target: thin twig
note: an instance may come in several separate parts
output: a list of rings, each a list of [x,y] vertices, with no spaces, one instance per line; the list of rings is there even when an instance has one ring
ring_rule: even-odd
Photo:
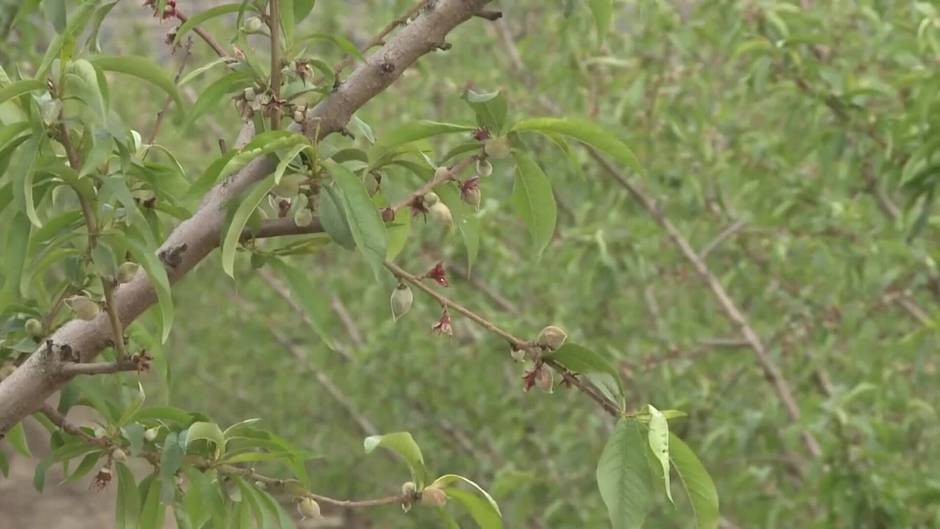
[[[165,99],[163,105],[157,114],[156,119],[146,142],[148,145],[153,144],[159,132],[165,117],[173,101],[173,97],[168,95]],[[191,53],[192,39],[188,39],[184,48],[185,52],[182,58],[174,79],[174,84],[178,83],[184,70]]]
[[[434,176],[417,190],[406,197],[393,204],[390,208],[396,213],[402,208],[412,203],[415,199],[423,196],[439,185],[450,180],[455,180],[462,171],[480,158],[475,155],[463,159],[447,169],[446,171],[435,172]]]
[[[354,319],[339,296],[333,295],[331,298],[331,306],[339,318],[343,325],[352,342],[354,347],[361,348],[365,346],[365,341]]]
[[[65,376],[87,375],[110,374],[121,372],[136,371],[141,367],[137,363],[130,359],[118,360],[120,361],[110,362],[84,363],[64,363],[59,366],[59,372]]]
[[[365,46],[360,49],[360,53],[364,55],[368,50],[375,46],[382,45],[385,37],[398,27],[405,24],[426,4],[428,0],[421,0],[415,4],[407,11],[403,14],[389,23],[373,37],[370,40]],[[341,71],[355,62],[355,57],[348,56],[334,67],[334,72],[337,76]]]
[[[216,41],[209,33],[199,26],[197,26],[192,30],[208,44],[219,57],[224,58],[228,57],[228,54],[223,46]],[[177,7],[175,11],[175,15],[177,19],[184,23],[188,20],[188,17],[182,14]]]
[[[746,221],[738,219],[719,233],[712,241],[705,245],[699,253],[699,257],[704,261],[707,260],[707,257],[712,251],[746,225]]]
[[[95,437],[87,433],[69,421],[66,416],[57,411],[51,404],[44,403],[39,411],[45,415],[51,422],[69,434],[81,438],[85,443],[105,448],[111,445],[108,439]]]

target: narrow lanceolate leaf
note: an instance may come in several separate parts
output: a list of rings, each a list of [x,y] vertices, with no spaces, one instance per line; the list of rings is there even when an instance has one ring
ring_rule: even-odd
[[[577,344],[569,342],[557,350],[545,354],[545,358],[555,361],[576,374],[597,375],[593,380],[602,384],[604,388],[608,389],[618,397],[622,399],[623,393],[619,373],[611,361],[597,352]]]
[[[328,183],[321,186],[320,198],[317,207],[322,225],[327,234],[336,242],[348,250],[354,250],[356,246],[348,221],[343,204],[341,193],[335,184]]]
[[[172,79],[163,68],[147,58],[135,56],[96,56],[89,58],[90,62],[102,70],[123,73],[139,78],[157,86],[173,98],[178,108],[183,108],[183,102]]]
[[[241,7],[241,3],[232,3],[214,7],[192,15],[181,25],[177,28],[174,40],[174,44],[179,43],[184,35],[196,27],[213,18],[232,13],[237,13]]]
[[[366,257],[373,270],[376,280],[381,276],[387,251],[387,236],[385,226],[365,187],[357,175],[341,165],[333,164],[328,168],[342,194],[350,230],[358,248]]]
[[[161,483],[161,488],[160,499],[162,504],[169,504],[173,502],[175,496],[176,486],[176,472],[181,468],[183,461],[185,452],[184,448],[180,443],[179,434],[172,432],[165,437],[163,444],[159,468],[159,476]]]
[[[187,116],[184,124],[184,128],[188,128],[200,118],[212,110],[221,103],[226,96],[250,86],[253,82],[252,77],[247,73],[243,71],[236,71],[227,74],[216,80],[203,90],[200,93],[194,104],[187,111]]]
[[[427,483],[428,477],[421,450],[409,432],[398,432],[388,434],[371,436],[364,439],[364,446],[366,453],[371,453],[378,447],[383,447],[401,456],[408,465],[411,472],[412,480],[420,490]]]
[[[187,431],[184,450],[192,443],[199,440],[205,440],[211,442],[214,446],[216,458],[220,457],[224,452],[226,445],[225,437],[220,427],[216,423],[200,421],[192,424]]]
[[[463,476],[455,474],[447,474],[436,479],[431,486],[442,489],[451,498],[455,500],[465,508],[481,529],[501,529],[503,525],[501,512],[496,502],[489,493],[473,481]],[[470,486],[473,491],[470,492],[454,487],[453,483],[460,483]]]
[[[160,310],[162,329],[162,342],[166,342],[172,327],[174,313],[170,283],[166,270],[163,264],[155,254],[153,249],[147,247],[144,236],[140,235],[136,230],[132,230],[131,236],[127,238],[123,245],[128,247],[135,261],[139,263],[145,270],[152,282],[157,295],[158,305]]]
[[[396,147],[404,144],[423,139],[444,134],[463,132],[474,130],[471,126],[423,120],[404,125],[382,135],[370,151],[370,159],[374,160]]]
[[[531,118],[522,120],[513,125],[512,130],[517,132],[530,131],[543,133],[548,132],[561,134],[572,137],[607,154],[617,161],[629,167],[639,174],[644,174],[643,169],[635,155],[627,145],[618,139],[615,132],[588,120],[576,118],[557,118],[544,117],[540,118]]]
[[[704,466],[689,447],[675,434],[670,433],[670,455],[672,463],[678,474],[692,506],[699,529],[716,529],[719,525],[719,500],[717,491],[713,481]]]
[[[44,89],[46,85],[42,82],[37,80],[28,79],[26,80],[21,80],[0,88],[0,104],[10,99],[32,91]]]
[[[18,423],[7,432],[6,440],[12,445],[17,452],[25,457],[30,458],[32,457],[22,423]]]
[[[140,493],[143,497],[143,503],[140,514],[140,529],[163,529],[166,506],[160,503],[160,499],[161,481],[155,473],[141,483]]]
[[[589,0],[589,5],[594,18],[597,32],[598,43],[603,43],[605,39],[606,35],[609,30],[612,19],[613,7],[613,0]]]
[[[224,272],[234,279],[234,263],[237,249],[242,234],[251,215],[275,185],[275,175],[271,175],[254,186],[248,194],[243,197],[233,215],[222,244],[222,264]]]
[[[673,501],[670,485],[669,442],[669,432],[668,421],[664,414],[657,409],[653,405],[648,405],[650,416],[648,427],[648,440],[650,448],[653,454],[659,462],[662,468],[665,491],[667,496],[672,503]]]
[[[45,79],[49,69],[55,59],[61,58],[60,54],[67,43],[73,43],[76,38],[85,28],[91,16],[98,6],[98,0],[84,0],[77,9],[70,14],[65,30],[54,37],[46,49],[35,76],[38,79]],[[70,51],[67,56],[72,56]]]
[[[517,167],[511,198],[511,202],[517,215],[522,219],[528,229],[537,253],[539,256],[551,240],[554,233],[557,215],[556,204],[549,179],[531,157],[524,153],[516,152],[515,156]]]
[[[115,467],[117,482],[117,492],[115,525],[116,529],[137,529],[139,525],[140,502],[138,489],[133,475],[126,465],[122,463],[115,463]]]
[[[309,144],[309,140],[301,134],[295,132],[277,130],[260,133],[256,136],[234,156],[227,162],[220,172],[219,177],[224,178],[240,169],[256,158],[301,144]]]
[[[313,329],[329,348],[335,349],[329,330],[328,322],[326,320],[325,307],[317,300],[322,300],[325,296],[325,292],[317,292],[311,280],[300,270],[278,259],[272,259],[268,263],[279,272],[289,284],[292,296],[304,309]]]
[[[477,118],[477,124],[482,127],[486,128],[495,135],[499,135],[504,125],[508,107],[506,99],[501,90],[497,90],[492,92],[477,92],[469,88],[464,94],[463,98],[474,111]]]
[[[652,497],[650,491],[652,479],[646,457],[647,445],[638,422],[627,419],[621,419],[616,426],[605,447],[597,467],[596,477],[601,496],[607,508],[614,529],[640,529],[652,505]]]
[[[36,161],[43,144],[41,135],[34,135],[14,153],[14,159],[11,163],[11,171],[14,182],[14,196],[17,203],[26,214],[31,223],[37,227],[41,227],[42,223],[35,208],[33,192]]]
[[[7,235],[3,252],[2,265],[4,281],[2,290],[0,290],[0,307],[20,298],[20,286],[27,255],[31,226],[30,222],[22,212],[17,212],[7,227]]]

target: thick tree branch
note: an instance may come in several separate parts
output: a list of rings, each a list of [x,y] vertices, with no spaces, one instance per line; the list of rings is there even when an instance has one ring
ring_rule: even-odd
[[[356,68],[347,80],[310,112],[302,130],[315,133],[315,141],[343,128],[355,111],[398,79],[418,58],[443,44],[446,35],[485,6],[491,0],[438,0],[432,9],[426,10]],[[275,164],[268,157],[254,161],[207,193],[195,214],[176,228],[161,246],[160,251],[179,251],[179,264],[166,270],[170,280],[175,283],[217,247],[224,219],[223,204],[272,172]],[[42,354],[32,354],[28,360],[0,383],[0,435],[34,411],[69,379],[48,369]],[[87,363],[110,343],[111,330],[107,315],[103,313],[91,321],[73,320],[60,327],[51,338],[57,345],[67,344]],[[115,290],[114,305],[123,323],[128,324],[156,302],[155,290],[145,272],[141,271],[132,281],[122,284]]]

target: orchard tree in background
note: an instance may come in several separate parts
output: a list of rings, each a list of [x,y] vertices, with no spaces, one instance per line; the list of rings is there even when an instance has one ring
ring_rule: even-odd
[[[641,526],[658,493],[672,499],[671,476],[678,476],[700,528],[718,526],[718,496],[710,477],[693,452],[668,427],[682,412],[627,401],[618,368],[606,356],[568,340],[566,331],[555,324],[520,335],[445,295],[451,267],[448,262],[417,262],[401,252],[407,239],[453,235],[440,244],[464,244],[471,271],[482,234],[477,212],[496,163],[515,167],[510,204],[531,235],[527,257],[538,260],[556,233],[557,203],[539,154],[552,145],[569,155],[581,144],[623,182],[685,252],[689,246],[648,195],[621,171],[643,176],[643,169],[618,134],[584,118],[544,117],[511,118],[506,97],[498,90],[467,88],[461,95],[475,123],[456,115],[450,122],[405,119],[378,135],[355,113],[428,53],[448,53],[448,34],[460,24],[488,24],[502,15],[488,0],[424,0],[388,24],[361,50],[339,34],[299,34],[296,25],[316,11],[312,0],[245,0],[187,14],[182,0],[146,1],[156,18],[178,22],[166,42],[183,60],[174,76],[150,58],[101,51],[98,35],[116,1],[24,1],[12,24],[35,15],[40,3],[58,32],[37,64],[4,65],[0,75],[0,214],[4,220],[0,298],[2,380],[0,384],[0,431],[23,456],[30,457],[21,422],[31,416],[49,429],[53,453],[38,463],[35,484],[42,490],[47,468],[61,464],[69,480],[84,479],[117,495],[117,527],[161,527],[168,506],[179,527],[291,527],[280,503],[293,501],[304,518],[319,518],[321,504],[357,509],[399,503],[404,510],[434,508],[454,527],[449,508],[456,503],[482,528],[503,527],[499,506],[478,483],[491,477],[433,473],[410,432],[367,436],[365,452],[381,448],[397,454],[411,472],[405,483],[389,483],[387,497],[347,500],[312,491],[305,461],[315,456],[249,419],[226,427],[197,412],[148,404],[139,381],[116,402],[95,388],[100,377],[165,376],[167,359],[154,353],[169,336],[175,316],[198,317],[174,306],[171,286],[218,248],[224,273],[237,280],[248,271],[238,261],[279,273],[315,330],[329,343],[314,283],[330,271],[309,269],[304,254],[333,251],[344,259],[365,259],[375,280],[388,287],[391,317],[404,318],[414,303],[437,303],[441,315],[428,329],[448,341],[455,319],[465,318],[506,342],[505,359],[521,364],[521,390],[579,392],[615,422],[596,469],[597,486],[615,529]],[[172,152],[157,143],[159,135],[188,129],[215,112],[238,112],[244,125],[231,146],[220,140],[220,154],[207,154],[198,176],[188,177]],[[689,257],[756,354],[758,362],[794,422],[800,417],[789,386],[750,324],[693,250]],[[167,99],[148,131],[129,130],[110,103],[127,82],[151,83]],[[410,171],[425,183],[405,194],[386,192],[389,167]],[[79,428],[66,417],[76,404],[91,405],[100,415],[100,428]],[[313,41],[331,42],[349,56],[333,66],[309,51]],[[602,36],[611,22],[612,1],[586,1]],[[196,35],[219,58],[191,68],[187,63]],[[220,41],[202,27],[219,16],[235,20],[235,30]],[[212,78],[192,104],[184,102],[179,89],[200,77]],[[126,463],[136,457],[152,466],[152,473],[138,483]],[[156,335],[135,320],[151,307],[161,323]],[[808,454],[819,456],[819,443],[804,429],[803,438]],[[430,146],[446,136],[450,149],[439,153]]]

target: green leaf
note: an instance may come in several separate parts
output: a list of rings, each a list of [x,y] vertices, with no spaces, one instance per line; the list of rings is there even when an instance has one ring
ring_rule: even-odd
[[[365,57],[353,43],[347,39],[341,36],[332,34],[315,32],[301,37],[297,41],[298,43],[310,40],[323,40],[331,43],[335,45],[346,53],[361,61],[365,61]]]
[[[170,432],[164,439],[160,462],[159,479],[161,483],[160,501],[164,504],[171,504],[174,500],[176,488],[175,474],[181,468],[185,453],[185,447],[181,446],[179,435],[175,432]]]
[[[117,476],[117,497],[115,529],[137,529],[139,525],[140,502],[138,489],[132,473],[124,463],[115,463],[115,468]]]
[[[17,212],[9,223],[6,229],[7,233],[2,261],[4,282],[3,287],[0,291],[0,307],[20,298],[20,285],[27,257],[30,233],[32,226],[26,216],[21,212]]]
[[[646,456],[646,443],[642,436],[639,423],[628,419],[621,419],[616,426],[605,447],[598,464],[596,474],[598,486],[603,500],[607,508],[614,529],[637,529],[641,527],[652,505],[650,489],[652,479]]]
[[[385,226],[365,187],[358,176],[340,164],[331,164],[328,168],[342,194],[344,208],[348,218],[350,230],[357,246],[367,259],[377,280],[381,277],[387,251],[387,236]]]
[[[186,437],[186,443],[183,449],[186,450],[194,441],[201,440],[211,441],[215,446],[215,459],[219,458],[224,451],[226,446],[225,438],[221,429],[216,423],[206,422],[194,422],[189,428]]]
[[[602,380],[605,386],[609,386],[621,398],[623,394],[619,373],[613,363],[605,357],[595,351],[574,343],[567,342],[560,349],[544,354],[545,358],[555,361],[574,373],[587,374],[599,374],[604,376]]]
[[[371,453],[378,447],[383,447],[401,456],[409,467],[412,479],[420,490],[428,481],[428,476],[421,451],[411,434],[407,432],[398,432],[382,435],[376,435],[365,438],[364,443],[365,453]]]
[[[58,34],[48,45],[35,75],[36,79],[45,79],[54,60],[59,59],[64,47],[67,45],[71,48],[74,48],[75,40],[84,29],[98,5],[98,0],[85,0],[73,13],[70,17],[64,32]],[[72,56],[70,51],[65,58]]]
[[[327,297],[324,293],[316,291],[313,284],[302,271],[279,259],[271,259],[270,264],[282,275],[289,285],[292,297],[303,307],[314,330],[317,334],[330,349],[336,349],[331,337],[327,319],[328,314],[322,304],[317,301]]]
[[[716,529],[719,525],[719,499],[715,485],[706,469],[690,448],[675,434],[670,433],[670,457],[690,500],[696,519],[698,529]]]
[[[141,485],[140,491],[144,499],[140,514],[140,529],[163,529],[166,506],[160,502],[160,495],[162,486],[161,481],[158,476],[155,474],[147,478]]]
[[[395,147],[418,140],[440,135],[454,133],[470,131],[474,128],[470,126],[425,120],[421,120],[403,125],[384,134],[370,150],[369,156],[371,160],[376,160]]]
[[[431,486],[441,488],[447,495],[460,503],[471,515],[481,529],[501,529],[503,525],[501,513],[497,503],[483,488],[473,481],[463,476],[452,474],[447,474],[436,479]],[[471,486],[474,491],[470,492],[450,486],[455,482],[459,482]]]
[[[597,33],[598,43],[602,45],[610,28],[613,10],[613,0],[589,0],[589,6],[592,12],[595,22]]]
[[[506,99],[501,90],[489,92],[477,92],[469,88],[464,94],[463,98],[474,111],[476,115],[478,125],[487,129],[495,135],[500,135],[505,123],[506,116],[508,108]]]
[[[25,457],[30,458],[32,457],[28,444],[24,429],[21,422],[13,426],[7,433],[6,439],[17,452]]]
[[[187,109],[185,122],[182,128],[189,128],[197,120],[221,103],[224,97],[232,93],[243,89],[253,84],[254,80],[249,74],[243,71],[234,71],[221,77],[202,90],[192,107]]]
[[[62,32],[65,28],[67,23],[66,10],[66,4],[65,0],[44,0],[42,3],[46,17],[53,25],[56,32]]]
[[[538,255],[542,253],[553,237],[557,216],[557,208],[550,181],[539,166],[527,154],[515,151],[514,156],[517,163],[516,175],[510,200],[517,214],[526,224]]]
[[[81,462],[71,474],[67,478],[64,482],[73,482],[87,475],[95,466],[97,462],[105,453],[101,451],[96,451],[85,455]]]
[[[317,210],[325,232],[336,242],[348,250],[355,250],[356,244],[351,231],[344,208],[340,191],[331,183],[322,184]]]
[[[37,80],[27,79],[25,80],[21,80],[0,88],[0,104],[12,98],[14,98],[31,91],[40,90],[45,89],[45,84]]]
[[[670,482],[669,447],[669,432],[668,421],[664,414],[657,409],[653,405],[648,405],[650,416],[648,427],[648,441],[650,449],[662,467],[665,491],[669,500],[674,503],[671,493]]]
[[[521,120],[514,125],[511,130],[518,132],[528,131],[557,133],[569,136],[608,154],[618,162],[627,166],[640,175],[644,174],[643,168],[634,154],[627,145],[618,139],[616,132],[603,127],[591,121],[577,118],[560,118],[542,117]]]
[[[10,170],[14,180],[14,197],[17,203],[26,214],[32,224],[37,228],[42,227],[42,223],[37,214],[34,199],[34,179],[36,171],[36,161],[44,142],[40,136],[34,134],[14,155]]]
[[[293,0],[293,8],[295,16],[296,22],[298,23],[305,19],[314,7],[315,0]]]
[[[393,261],[404,248],[407,242],[411,224],[412,216],[409,208],[401,208],[396,212],[395,217],[392,222],[386,225],[388,237],[388,247],[386,257],[387,261]]]
[[[282,46],[289,49],[293,41],[293,35],[296,24],[294,16],[294,4],[292,0],[287,0],[278,4],[279,9],[280,21],[283,37]]]
[[[226,4],[214,7],[189,16],[188,20],[178,27],[176,31],[176,35],[174,39],[174,44],[179,43],[182,37],[187,33],[198,26],[203,24],[210,19],[231,13],[237,13],[241,8],[241,3],[234,3],[230,4]]]
[[[123,243],[129,250],[134,258],[146,271],[156,292],[161,316],[162,332],[161,342],[165,343],[168,338],[173,323],[174,313],[171,288],[168,276],[163,264],[153,251],[147,248],[142,241],[143,237],[135,230],[131,230],[131,235]],[[120,237],[116,232],[115,236]]]
[[[172,78],[168,75],[164,69],[149,59],[137,56],[94,56],[88,59],[91,63],[102,70],[123,73],[142,79],[160,88],[173,98],[177,108],[182,109],[184,105]]]
[[[234,213],[223,240],[222,249],[222,264],[224,272],[234,279],[234,263],[237,249],[243,232],[252,214],[275,185],[275,175],[271,175],[255,185],[239,204]]]
[[[235,172],[260,156],[265,155],[300,144],[310,144],[309,140],[301,134],[289,131],[274,130],[261,133],[255,136],[252,140],[227,162],[220,172],[219,178],[224,178]]]

